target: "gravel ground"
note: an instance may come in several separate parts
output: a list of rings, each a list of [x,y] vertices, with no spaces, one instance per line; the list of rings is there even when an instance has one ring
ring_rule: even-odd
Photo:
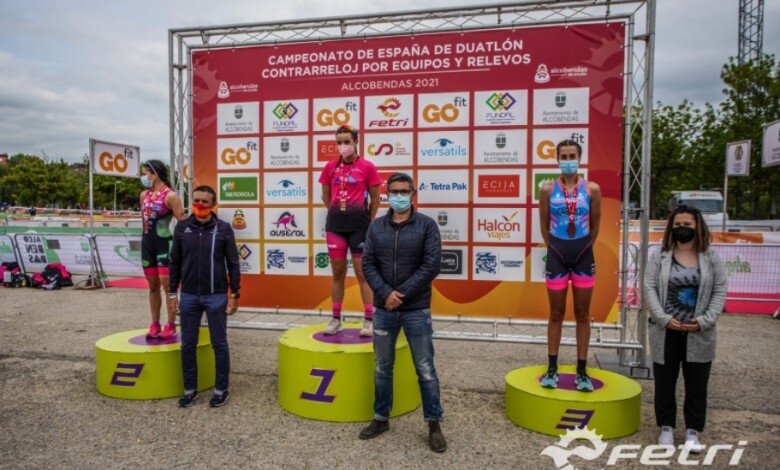
[[[232,358],[231,402],[221,409],[208,409],[206,393],[191,409],[178,409],[175,400],[127,401],[106,398],[95,391],[94,342],[110,333],[147,326],[146,293],[140,290],[75,291],[71,289],[54,292],[25,289],[0,289],[0,468],[139,468],[202,468],[222,466],[237,468],[356,468],[372,458],[370,465],[385,468],[556,468],[540,451],[557,440],[516,427],[503,414],[503,375],[511,369],[540,362],[546,356],[543,346],[436,341],[437,362],[446,417],[443,428],[450,446],[445,454],[433,454],[426,446],[427,432],[419,409],[391,422],[391,431],[372,441],[359,441],[356,436],[363,424],[339,424],[311,421],[286,413],[276,404],[278,332],[229,330]],[[719,349],[710,384],[708,424],[701,441],[708,443],[736,444],[739,440],[748,440],[740,465],[745,468],[780,468],[780,373],[779,322],[768,317],[723,315],[719,322]],[[656,440],[653,409],[653,382],[642,379],[642,426],[637,434],[609,443],[646,444]],[[606,454],[594,461],[572,460],[579,468],[603,468],[606,464]],[[718,454],[712,468],[727,468],[730,455]],[[573,349],[563,349],[563,357],[571,362]],[[640,463],[621,463],[619,468],[638,468]]]

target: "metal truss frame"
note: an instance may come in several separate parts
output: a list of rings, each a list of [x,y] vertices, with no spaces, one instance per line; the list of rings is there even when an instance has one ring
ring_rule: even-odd
[[[646,366],[646,317],[641,299],[635,298],[640,293],[647,253],[647,237],[649,222],[651,117],[653,98],[653,72],[655,25],[655,0],[537,0],[520,2],[336,17],[170,29],[169,34],[170,162],[175,188],[191,197],[192,169],[192,73],[191,54],[193,50],[243,47],[247,46],[419,34],[590,22],[627,21],[625,66],[623,206],[622,219],[624,229],[621,257],[620,321],[616,324],[595,324],[591,346],[618,349],[621,365],[639,367]],[[436,317],[436,338],[478,341],[546,343],[545,321],[450,317]],[[280,330],[325,318],[322,312],[286,311],[267,309],[242,309],[237,318],[228,323],[230,327]],[[640,214],[641,245],[635,257],[629,251],[628,232],[630,213]],[[641,196],[637,207],[629,209],[629,196],[633,188],[639,188]],[[574,344],[574,336],[565,334],[561,344]],[[567,333],[574,328],[572,323],[565,323]],[[638,276],[628,276],[633,270]]]

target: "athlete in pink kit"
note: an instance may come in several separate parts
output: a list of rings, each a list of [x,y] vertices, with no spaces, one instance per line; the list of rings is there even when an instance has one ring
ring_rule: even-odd
[[[147,337],[152,338],[168,339],[174,336],[176,332],[175,320],[176,312],[169,309],[167,313],[168,321],[161,329],[160,320],[162,301],[160,292],[161,286],[167,293],[169,276],[169,254],[172,238],[170,227],[171,219],[183,220],[187,218],[181,199],[170,187],[167,167],[159,160],[149,160],[141,165],[141,182],[144,187],[148,188],[141,193],[140,200],[143,222],[142,247],[142,267],[150,288],[149,296],[152,320]]]
[[[347,268],[346,250],[350,251],[364,306],[364,322],[360,334],[366,336],[373,336],[373,295],[364,277],[361,262],[363,247],[368,227],[376,215],[380,202],[379,195],[381,180],[374,164],[358,156],[356,147],[358,139],[358,132],[350,126],[345,125],[338,128],[336,136],[340,157],[327,163],[320,176],[319,181],[322,185],[322,194],[323,202],[328,209],[326,224],[326,238],[333,275],[332,294],[332,307],[333,315],[324,332],[328,335],[336,334],[341,328],[341,312]]]

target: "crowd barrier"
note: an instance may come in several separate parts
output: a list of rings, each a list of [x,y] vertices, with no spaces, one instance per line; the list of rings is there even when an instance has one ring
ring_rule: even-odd
[[[710,248],[718,253],[725,263],[728,276],[727,302],[726,310],[730,312],[746,313],[771,312],[780,305],[780,244],[720,243],[713,243]],[[631,262],[628,268],[628,284],[627,301],[630,307],[639,307],[641,300],[641,288],[638,284],[638,274],[635,262]],[[639,245],[633,242],[629,249],[630,257],[634,260],[638,257]],[[648,256],[660,248],[660,243],[650,243]],[[757,307],[756,303],[767,305]]]
[[[143,275],[141,260],[141,235],[115,235],[47,234],[24,233],[13,235],[0,235],[0,261],[17,261],[25,272],[39,272],[49,263],[63,263],[73,274],[89,274],[94,270],[101,273],[103,277],[126,277]],[[728,300],[738,301],[742,300],[780,302],[780,244],[727,244],[711,244],[724,261],[729,275],[728,284]],[[636,262],[629,265],[629,286],[635,286],[637,282]],[[629,301],[633,306],[639,305],[639,292],[630,292]],[[638,245],[633,243],[630,250],[633,258],[638,250]],[[660,248],[658,243],[649,244],[650,253]]]

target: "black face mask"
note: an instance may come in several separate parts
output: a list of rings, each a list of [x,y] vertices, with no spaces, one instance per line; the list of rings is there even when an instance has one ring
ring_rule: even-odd
[[[695,230],[692,228],[684,226],[678,226],[673,228],[672,232],[673,238],[676,242],[683,243],[689,242],[694,239],[695,235]]]

